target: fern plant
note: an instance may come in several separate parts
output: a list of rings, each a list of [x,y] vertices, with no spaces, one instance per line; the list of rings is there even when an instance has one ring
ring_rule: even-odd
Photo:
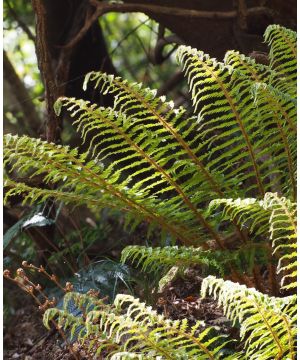
[[[104,304],[100,299],[83,294],[69,293],[65,296],[63,309],[52,308],[45,311],[44,322],[48,328],[50,321],[55,320],[59,327],[70,331],[72,339],[76,334],[76,339],[91,356],[100,356],[108,350],[110,359],[149,358],[174,359],[259,359],[263,360],[284,359],[296,359],[296,311],[297,301],[296,294],[280,298],[267,295],[247,286],[210,276],[202,280],[201,297],[209,295],[214,297],[223,309],[224,315],[240,328],[240,339],[244,350],[234,352],[233,347],[240,348],[229,339],[219,334],[217,328],[207,327],[204,322],[198,321],[191,328],[185,320],[169,320],[130,295],[118,295],[112,306]],[[248,199],[242,200],[217,200],[211,207],[218,207],[222,204],[224,217],[238,217],[238,223],[242,224],[250,218],[252,231],[258,226],[259,230],[269,226],[269,231],[275,253],[279,253],[279,270],[287,273],[283,279],[289,277],[294,280],[288,285],[282,284],[283,288],[291,288],[295,287],[296,265],[295,261],[286,266],[282,266],[286,258],[294,260],[295,255],[296,229],[295,205],[284,198],[279,198],[277,194],[268,193],[263,200]],[[142,247],[131,246],[123,250],[123,261],[138,258],[138,263],[143,264],[143,270],[156,270],[159,264],[166,265],[186,265],[187,256],[191,256],[191,262],[200,263],[213,260],[209,257],[211,253],[198,249],[171,247],[153,249]],[[82,316],[73,316],[74,305],[79,309]]]
[[[93,72],[87,75],[84,87],[91,85],[103,92],[115,95],[113,108],[103,108],[85,101],[72,98],[61,98],[55,103],[58,116],[66,108],[89,151],[84,152],[30,138],[6,135],[4,141],[4,164],[10,164],[11,175],[6,178],[6,201],[12,196],[22,194],[26,203],[42,202],[51,197],[66,203],[85,204],[94,209],[108,208],[125,211],[128,226],[135,227],[142,221],[148,221],[150,233],[160,227],[163,239],[169,236],[182,243],[184,247],[169,247],[157,249],[132,247],[124,250],[122,259],[137,259],[144,269],[156,269],[160,264],[167,267],[185,265],[187,255],[193,263],[215,265],[235,282],[208,277],[203,282],[202,295],[211,294],[218,300],[228,318],[240,325],[244,351],[231,354],[227,353],[228,340],[216,333],[217,329],[207,327],[200,321],[190,328],[186,321],[173,321],[166,319],[133,297],[126,295],[118,295],[112,307],[91,296],[72,293],[66,295],[64,309],[51,308],[46,311],[44,319],[46,327],[53,318],[75,338],[94,356],[109,354],[111,359],[146,358],[179,359],[295,359],[295,294],[280,298],[272,296],[278,292],[278,280],[281,280],[281,290],[293,292],[296,285],[296,229],[295,212],[296,190],[296,33],[277,25],[271,25],[265,31],[265,40],[270,46],[270,66],[264,66],[235,51],[229,51],[221,63],[202,52],[185,46],[178,48],[178,59],[187,77],[196,115],[190,117],[184,108],[177,109],[163,97],[157,97],[155,91],[111,75]],[[42,175],[47,188],[37,188],[18,181],[15,173],[28,176]],[[72,316],[70,303],[81,310],[81,316]]]
[[[13,173],[32,176],[41,175],[48,188],[37,188],[18,181],[15,176],[8,176],[5,182],[7,199],[15,194],[24,194],[24,202],[42,202],[50,197],[66,203],[85,204],[94,209],[108,208],[122,210],[126,215],[127,225],[133,228],[143,221],[148,221],[150,234],[154,228],[161,228],[163,238],[168,235],[187,246],[201,247],[205,250],[213,249],[237,251],[241,254],[251,254],[252,265],[245,268],[243,258],[238,265],[234,261],[227,266],[232,279],[251,285],[259,286],[259,260],[273,258],[271,247],[267,246],[260,247],[261,238],[254,237],[240,225],[235,218],[225,228],[220,226],[220,216],[211,216],[207,210],[208,203],[214,199],[255,197],[262,200],[267,192],[277,192],[294,202],[296,194],[295,170],[296,166],[296,116],[295,83],[296,61],[295,57],[296,33],[277,25],[272,25],[266,30],[265,39],[270,46],[270,66],[263,66],[241,54],[231,51],[227,53],[223,62],[218,62],[202,52],[182,45],[178,51],[178,59],[188,79],[196,115],[188,116],[184,108],[175,109],[173,103],[166,101],[165,97],[157,97],[155,91],[104,73],[89,73],[85,79],[84,88],[91,84],[102,92],[114,95],[115,101],[112,108],[103,108],[85,101],[72,98],[61,98],[55,103],[58,116],[64,107],[74,119],[74,123],[88,147],[88,152],[78,153],[77,149],[47,143],[37,139],[6,135],[4,141],[4,158]]]

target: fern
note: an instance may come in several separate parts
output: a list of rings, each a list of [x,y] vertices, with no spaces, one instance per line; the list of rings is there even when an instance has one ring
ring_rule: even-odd
[[[208,155],[208,165],[211,170],[223,173],[225,182],[235,179],[239,179],[239,184],[248,181],[251,185],[246,188],[246,193],[255,191],[257,195],[262,196],[268,191],[284,182],[286,163],[290,164],[290,179],[294,180],[294,161],[286,133],[287,124],[281,120],[285,115],[292,123],[295,118],[295,105],[292,99],[287,99],[285,95],[262,82],[253,81],[250,76],[226,63],[219,63],[202,52],[188,47],[179,47],[178,57],[188,78],[194,106],[198,114],[203,144],[212,148]],[[270,106],[269,98],[271,98],[280,104],[275,109]],[[256,67],[251,67],[252,62],[248,62],[251,75],[256,72]],[[271,93],[269,97],[265,97],[266,92]],[[295,193],[295,183],[293,183],[293,190]],[[284,190],[289,191],[288,186]],[[282,157],[286,157],[285,162]]]
[[[282,290],[293,291],[296,286],[296,79],[296,33],[277,25],[271,25],[265,31],[265,40],[270,46],[270,66],[257,65],[254,60],[230,50],[221,63],[200,51],[184,46],[179,47],[177,56],[188,81],[196,114],[190,117],[184,108],[177,109],[163,97],[157,97],[155,91],[111,75],[95,72],[88,74],[83,88],[92,85],[101,92],[112,94],[115,100],[112,108],[103,108],[89,102],[72,98],[60,98],[54,108],[59,116],[64,108],[68,111],[88,150],[82,154],[77,150],[31,138],[8,135],[4,136],[4,163],[10,170],[5,181],[7,202],[13,195],[23,195],[25,203],[43,202],[50,198],[77,205],[84,204],[95,210],[107,208],[125,211],[126,225],[133,229],[144,220],[149,224],[149,235],[156,228],[161,229],[162,237],[170,236],[186,246],[161,248],[129,247],[123,251],[122,261],[130,260],[145,270],[157,271],[159,267],[186,266],[193,264],[212,266],[222,273],[229,270],[232,279],[246,283],[249,287],[210,276],[203,281],[202,295],[213,295],[223,308],[226,316],[239,326],[246,359],[295,359],[296,295],[280,298],[269,296],[251,287],[263,287],[262,266],[278,263],[277,274],[282,283]],[[186,320],[169,320],[130,295],[118,295],[112,306],[90,295],[67,293],[63,307],[48,309],[44,316],[44,324],[48,327],[53,320],[73,339],[78,339],[91,357],[108,356],[112,359],[193,359],[244,358],[243,354],[226,355],[233,344],[215,328],[208,328],[201,320],[191,327]],[[45,186],[38,188],[25,181],[18,181],[18,175],[26,177],[42,176]],[[265,292],[274,290],[266,287]]]
[[[284,80],[294,84],[296,83],[297,63],[296,35],[294,31],[290,30],[278,25],[270,25],[267,29],[265,33],[265,41],[271,46],[270,55],[272,66],[278,72],[284,77]],[[296,87],[294,86],[294,96],[296,93]]]
[[[113,306],[100,304],[100,308],[86,308],[86,312],[84,326],[78,334],[78,340],[84,345],[87,338],[89,344],[88,349],[91,356],[100,356],[109,348],[109,359],[123,359],[135,357],[137,358],[186,359],[231,359],[232,355],[226,356],[223,352],[228,344],[228,339],[224,336],[218,335],[214,328],[205,328],[203,322],[199,321],[189,330],[187,320],[179,321],[174,321],[166,319],[148,306],[129,295],[118,295],[115,300]],[[78,298],[83,305],[86,301],[86,296],[75,293],[68,293],[64,301],[64,310],[52,308],[46,311],[44,317],[44,324],[48,327],[51,320],[55,320],[59,326],[68,329],[74,334],[78,326],[82,327],[83,321],[76,320],[68,311],[68,304],[72,301],[78,302]]]
[[[245,350],[247,359],[258,359],[262,360],[273,359],[296,359],[296,353],[295,343],[296,339],[296,318],[295,314],[296,304],[296,295],[284,298],[275,298],[261,293],[254,289],[250,289],[244,286],[210,276],[203,281],[201,293],[203,297],[207,294],[212,295],[224,309],[224,314],[231,320],[241,324],[240,332],[242,340],[245,340]]]
[[[244,56],[232,51],[225,56],[224,62],[218,62],[202,52],[182,45],[178,51],[178,58],[188,79],[196,115],[190,117],[184,108],[175,109],[173,103],[166,101],[165,97],[157,97],[155,91],[111,75],[93,72],[86,76],[84,87],[93,86],[100,91],[115,96],[113,108],[103,108],[85,101],[72,98],[60,98],[56,104],[57,115],[65,108],[74,119],[74,124],[88,148],[87,152],[80,154],[77,149],[51,144],[33,138],[6,135],[4,141],[4,159],[11,171],[6,180],[6,200],[17,194],[24,194],[24,202],[42,202],[49,198],[77,205],[86,204],[93,209],[107,208],[125,211],[126,225],[133,229],[144,220],[149,223],[149,234],[156,228],[161,229],[162,238],[170,236],[184,245],[222,251],[225,260],[229,249],[235,256],[227,264],[234,279],[252,286],[253,280],[258,287],[260,282],[259,256],[274,262],[284,249],[273,242],[275,253],[272,259],[272,251],[263,240],[267,227],[262,217],[248,229],[248,222],[242,222],[235,216],[230,217],[226,226],[220,226],[220,214],[211,215],[207,208],[211,200],[218,199],[256,198],[261,202],[267,192],[275,192],[295,202],[296,190],[295,173],[296,169],[295,33],[278,26],[271,26],[266,30],[265,39],[270,45],[270,66],[261,66]],[[25,181],[18,182],[15,174],[33,177],[41,176],[47,186],[42,188],[33,187]],[[292,274],[293,269],[282,263],[283,273]],[[245,258],[251,259],[245,269]],[[255,216],[254,206],[250,214]],[[289,255],[293,252],[290,244]]]
[[[141,266],[143,271],[151,271],[156,272],[164,268],[165,271],[175,266],[181,269],[185,269],[193,265],[207,266],[222,274],[223,274],[226,267],[226,263],[233,261],[234,255],[230,253],[225,254],[224,251],[206,251],[201,248],[196,248],[180,246],[166,246],[162,248],[158,247],[155,248],[143,246],[127,246],[122,252],[121,261],[124,263],[129,260],[137,266]]]
[[[278,273],[283,273],[282,283],[287,279],[291,282],[282,287],[286,290],[296,288],[297,250],[297,235],[296,212],[296,204],[292,202],[284,197],[279,197],[277,193],[267,193],[263,200],[257,200],[253,198],[247,199],[220,199],[212,201],[210,207],[212,211],[218,207],[223,206],[222,218],[227,219],[235,219],[242,226],[248,226],[250,231],[255,233],[256,237],[257,235],[269,237],[273,247],[273,252],[279,257],[278,269]]]

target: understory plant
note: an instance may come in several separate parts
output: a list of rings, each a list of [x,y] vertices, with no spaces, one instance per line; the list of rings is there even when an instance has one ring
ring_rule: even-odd
[[[86,101],[72,98],[60,98],[56,103],[57,116],[68,111],[88,150],[82,154],[77,150],[24,136],[5,135],[4,143],[5,164],[9,163],[12,175],[6,178],[6,200],[15,195],[24,195],[24,203],[43,202],[49,198],[77,205],[85,204],[92,209],[108,208],[126,213],[126,225],[132,229],[142,222],[147,222],[149,235],[156,229],[160,229],[162,238],[181,245],[154,249],[150,247],[130,247],[123,250],[123,261],[130,260],[144,269],[157,270],[160,265],[166,270],[172,266],[187,267],[194,264],[212,269],[224,279],[209,276],[203,280],[202,295],[210,295],[216,298],[229,320],[239,324],[243,350],[232,353],[228,350],[229,339],[217,333],[217,329],[208,327],[200,320],[192,327],[185,321],[168,320],[129,295],[118,295],[113,305],[105,306],[98,298],[70,292],[65,298],[64,309],[50,308],[43,318],[47,327],[54,318],[60,327],[70,331],[93,356],[106,356],[112,359],[216,359],[220,358],[273,359],[295,359],[296,263],[296,33],[278,25],[271,25],[265,31],[265,40],[270,46],[269,65],[263,65],[248,57],[235,51],[227,52],[222,63],[201,51],[185,46],[178,48],[177,57],[187,78],[193,102],[194,115],[161,97],[156,97],[156,91],[105,73],[92,72],[85,77],[84,89],[91,85],[103,93],[113,95],[115,100],[112,108],[104,108]],[[42,176],[47,187],[41,189],[16,180],[15,172],[21,175]],[[82,309],[82,316],[73,316],[68,308],[70,301]]]

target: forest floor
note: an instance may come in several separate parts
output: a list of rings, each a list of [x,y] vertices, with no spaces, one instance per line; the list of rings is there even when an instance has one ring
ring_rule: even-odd
[[[4,333],[4,350],[3,359],[6,360],[14,359],[25,360],[65,360],[74,359],[65,346],[62,346],[61,338],[57,334],[52,331],[49,331],[43,326],[41,314],[34,304],[29,304],[16,311],[12,318]]]
[[[4,355],[3,359],[7,360],[11,359],[28,360],[64,360],[75,359],[68,350],[67,346],[57,332],[53,331],[47,331],[43,325],[41,314],[33,303],[28,298],[23,305],[11,318],[5,329],[4,336]],[[187,318],[191,326],[198,320],[204,320],[207,325],[216,326],[220,327],[223,334],[227,334],[232,338],[238,338],[238,329],[232,327],[214,300],[210,298],[201,299],[199,293],[201,285],[202,279],[195,269],[190,269],[184,278],[178,278],[166,285],[162,293],[159,295],[156,306],[157,310],[162,313],[167,317],[174,319],[180,319]],[[85,359],[83,354],[78,358]],[[20,294],[24,298],[24,294]]]

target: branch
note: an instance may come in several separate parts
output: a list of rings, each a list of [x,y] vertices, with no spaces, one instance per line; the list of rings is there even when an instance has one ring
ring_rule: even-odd
[[[158,90],[157,92],[157,96],[165,95],[170,91],[174,89],[183,79],[184,77],[182,72],[180,71],[176,71],[172,77],[171,77],[165,82],[163,84]]]
[[[56,115],[54,109],[54,104],[57,98],[61,95],[57,86],[53,69],[48,45],[47,32],[47,24],[46,19],[47,15],[44,3],[44,1],[36,0],[32,0],[32,4],[36,15],[36,51],[38,60],[38,64],[45,89],[45,97],[47,113],[46,132],[46,137],[48,142],[54,142],[58,140],[60,136],[61,125],[61,121]]]
[[[33,104],[26,88],[24,84],[20,79],[16,72],[7,55],[5,51],[3,51],[3,66],[4,78],[12,89],[13,89],[13,93],[23,113],[25,121],[24,122],[29,135],[33,136],[37,135],[40,127],[41,123],[40,119]]]
[[[97,19],[104,14],[111,12],[119,12],[123,13],[128,12],[141,12],[146,14],[153,13],[179,17],[202,18],[214,20],[218,19],[229,20],[235,19],[239,14],[236,10],[220,12],[216,11],[205,11],[190,9],[184,9],[176,7],[172,7],[155,5],[134,3],[126,4],[128,3],[114,3],[100,2],[97,0],[89,0],[90,4],[96,8],[94,14],[88,19],[87,19],[85,24],[75,37],[70,42],[63,47],[66,48],[73,48],[83,37]],[[248,13],[270,13],[270,9],[263,7],[255,7],[248,9]]]

